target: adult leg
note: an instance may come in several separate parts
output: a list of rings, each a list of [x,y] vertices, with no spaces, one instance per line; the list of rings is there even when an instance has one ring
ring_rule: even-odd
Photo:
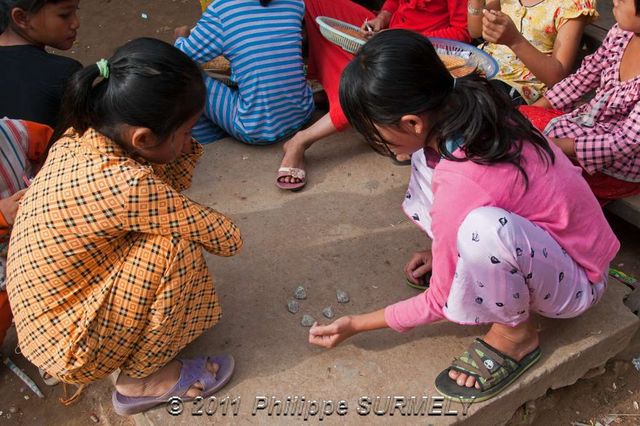
[[[606,275],[601,283],[593,284],[589,282],[585,272],[546,231],[520,216],[495,207],[484,207],[472,211],[459,227],[457,246],[459,254],[454,279],[444,312],[446,317],[455,322],[466,324],[492,323],[492,327],[483,339],[492,347],[518,361],[538,347],[538,334],[529,322],[531,311],[553,318],[571,318],[583,313],[599,300],[604,292],[606,281]],[[448,375],[461,386],[476,386],[476,378],[451,370]]]
[[[285,154],[281,162],[281,168],[304,169],[304,152],[319,140],[348,127],[348,123],[340,106],[338,97],[340,77],[344,68],[354,56],[323,37],[315,20],[319,16],[327,16],[360,26],[365,20],[374,18],[373,13],[365,8],[348,0],[305,0],[305,28],[307,33],[309,48],[308,68],[310,77],[316,78],[322,85],[327,95],[330,107],[329,114],[324,116],[310,127],[300,131],[283,146]],[[300,183],[303,179],[290,176],[283,176],[278,178],[278,182],[289,183]]]

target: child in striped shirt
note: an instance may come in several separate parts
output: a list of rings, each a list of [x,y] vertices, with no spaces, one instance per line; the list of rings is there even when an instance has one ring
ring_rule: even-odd
[[[228,135],[248,144],[267,144],[277,142],[295,133],[309,120],[314,107],[312,93],[305,79],[301,49],[302,43],[302,21],[305,3],[301,0],[214,0],[207,8],[194,29],[190,32],[185,26],[176,30],[177,39],[175,45],[195,61],[202,64],[222,55],[230,61],[232,70],[231,80],[237,84],[237,88],[232,88],[211,77],[205,77],[207,96],[203,117],[193,130],[194,138],[201,143],[209,143]]]

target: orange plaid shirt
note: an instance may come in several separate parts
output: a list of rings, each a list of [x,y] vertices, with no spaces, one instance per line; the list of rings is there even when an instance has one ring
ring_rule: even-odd
[[[37,366],[49,365],[61,356],[71,363],[79,353],[66,353],[66,342],[76,342],[82,347],[82,337],[104,303],[116,303],[125,310],[127,301],[106,300],[107,284],[117,278],[112,275],[129,255],[131,235],[137,233],[179,238],[197,243],[211,253],[222,256],[232,256],[242,247],[242,241],[239,230],[228,218],[212,209],[194,202],[178,192],[190,186],[194,166],[202,153],[202,147],[193,140],[193,152],[168,165],[156,166],[132,158],[117,144],[94,130],[88,130],[82,137],[70,130],[52,148],[44,165],[23,198],[13,229],[7,268],[7,287],[14,312],[22,350]],[[133,262],[141,279],[155,281],[160,279],[147,257],[142,256]]]

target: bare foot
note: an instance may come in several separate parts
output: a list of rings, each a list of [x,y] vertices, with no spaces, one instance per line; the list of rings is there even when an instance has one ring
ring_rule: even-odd
[[[299,131],[295,136],[284,144],[283,149],[285,153],[281,163],[280,167],[286,167],[304,169],[304,153],[308,147],[304,144],[304,140]],[[287,183],[298,183],[303,180],[290,176],[286,176],[279,179],[280,182]]]
[[[524,323],[513,328],[498,324],[494,324],[483,339],[490,346],[518,361],[534,350],[539,344],[539,339],[538,332],[527,323]],[[459,386],[474,387],[480,389],[479,383],[477,383],[475,377],[452,370],[449,370],[449,377],[456,382]]]
[[[175,359],[153,374],[145,378],[138,379],[129,377],[121,372],[116,382],[116,388],[117,392],[125,396],[134,397],[157,397],[166,394],[178,381],[182,364]],[[201,383],[197,382],[187,391],[185,396],[191,398],[195,397],[202,394],[203,388]],[[207,362],[206,368],[213,374],[217,373],[219,366],[215,363]]]

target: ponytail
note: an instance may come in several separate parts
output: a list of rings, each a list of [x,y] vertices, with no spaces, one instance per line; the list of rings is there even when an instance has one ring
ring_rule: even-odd
[[[62,107],[57,125],[51,139],[50,144],[59,139],[67,129],[73,128],[82,135],[91,125],[91,116],[92,106],[91,99],[97,96],[101,85],[104,90],[105,80],[94,85],[96,79],[101,75],[97,64],[93,64],[82,69],[74,74],[68,82],[62,100]]]
[[[56,142],[70,127],[81,134],[90,128],[94,128],[116,142],[120,141],[122,124],[149,128],[161,140],[166,139],[179,127],[203,109],[205,98],[205,90],[201,70],[190,58],[170,44],[151,38],[141,38],[129,42],[118,49],[110,60],[87,66],[72,77],[63,96],[61,115],[52,140]]]
[[[511,103],[510,99],[491,85],[488,80],[475,73],[466,76],[456,79],[455,87],[440,109],[434,111],[431,119],[433,124],[427,139],[436,138],[440,154],[452,161],[472,161],[479,164],[512,163],[521,173],[528,187],[528,178],[520,162],[524,142],[532,143],[543,161],[554,162],[555,157],[546,138]],[[446,141],[459,138],[464,142],[461,148],[465,155],[464,159],[455,156],[446,149]]]
[[[511,163],[520,171],[527,185],[528,179],[520,162],[524,142],[532,143],[542,158],[553,162],[555,158],[547,140],[510,102],[505,96],[494,89],[486,79],[475,73],[461,78],[454,79],[439,58],[432,44],[423,36],[407,30],[388,30],[378,34],[365,44],[343,72],[340,84],[340,103],[349,122],[372,146],[389,151],[387,143],[375,126],[396,126],[403,116],[427,114],[430,126],[426,141],[435,140],[442,155],[452,161],[472,161],[480,164]],[[456,157],[446,149],[446,141],[460,139],[464,142],[460,148],[465,154],[464,158]]]

